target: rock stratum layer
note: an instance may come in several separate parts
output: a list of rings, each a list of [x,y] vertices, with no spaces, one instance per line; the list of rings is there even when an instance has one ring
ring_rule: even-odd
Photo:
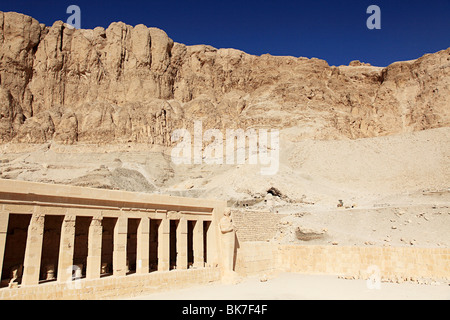
[[[364,138],[450,126],[450,48],[412,61],[396,62],[384,68],[354,62],[347,66],[329,66],[325,60],[265,55],[255,56],[233,49],[218,49],[204,45],[188,46],[172,41],[164,31],[140,25],[133,27],[120,22],[112,23],[106,30],[100,26],[92,30],[73,29],[59,20],[51,26],[46,26],[31,17],[12,12],[0,13],[0,142],[39,143],[50,141],[68,144],[81,143],[119,143],[134,142],[169,146],[171,132],[178,128],[192,129],[194,120],[202,120],[205,129],[244,128],[254,127],[287,128],[296,127],[299,138],[327,139]]]

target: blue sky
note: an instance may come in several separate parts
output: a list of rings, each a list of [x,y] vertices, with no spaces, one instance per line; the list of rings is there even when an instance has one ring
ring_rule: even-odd
[[[276,1],[233,0],[221,1],[188,0],[106,1],[63,0],[29,1],[16,0],[12,1],[0,0],[0,11],[15,11],[30,15],[49,26],[56,20],[66,21],[69,16],[66,12],[66,8],[73,3],[81,8],[81,28],[107,27],[111,22],[122,21],[131,25],[143,24],[162,29],[175,41],[190,45],[197,44],[207,44],[219,48],[236,48],[251,54],[259,55],[264,54],[315,57],[327,60],[330,65],[348,64],[351,60],[359,60],[379,66],[385,66],[395,61],[415,59],[426,53],[431,53],[450,47],[450,0],[393,0],[387,1],[383,0],[297,1],[280,0]],[[366,26],[366,21],[370,15],[366,13],[367,7],[374,4],[381,8],[381,30],[369,30]]]

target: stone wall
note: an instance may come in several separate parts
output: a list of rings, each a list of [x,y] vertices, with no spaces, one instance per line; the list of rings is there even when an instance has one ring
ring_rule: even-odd
[[[342,276],[348,278],[366,278],[375,271],[380,272],[383,279],[393,281],[417,279],[450,280],[450,248],[418,248],[396,247],[358,247],[324,246],[280,245],[269,242],[274,236],[277,230],[277,224],[283,216],[269,212],[262,212],[243,210],[234,210],[232,214],[237,233],[238,242],[235,269],[238,273],[244,276],[270,273],[276,271],[282,271],[309,274],[325,274]]]
[[[275,271],[280,271],[307,274],[315,274],[334,275],[354,279],[366,279],[375,272],[379,272],[381,279],[387,281],[415,281],[421,279],[443,281],[450,281],[450,248],[417,248],[395,247],[352,247],[322,246],[276,245],[266,242],[245,242],[238,245],[235,271],[244,276],[253,275],[269,274]]]
[[[201,268],[203,269],[175,270],[163,272],[158,272],[142,275],[134,275],[119,277],[108,277],[92,280],[87,280],[83,279],[65,283],[52,282],[39,285],[13,289],[6,289],[0,290],[0,300],[11,300],[15,299],[22,300],[32,299],[37,300],[57,299],[72,300],[72,299],[83,300],[122,298],[154,293],[166,290],[213,282],[220,280],[220,273],[219,268]]]
[[[253,241],[267,241],[272,239],[275,235],[277,231],[277,223],[286,215],[277,214],[269,212],[240,210],[234,210],[232,213],[233,222],[237,230],[237,237],[240,242]]]
[[[240,242],[237,250],[237,254],[235,266],[235,271],[243,276],[248,276],[271,273],[277,270],[277,257],[278,247],[268,242]]]
[[[438,280],[450,280],[450,248],[415,248],[393,247],[346,247],[324,246],[280,246],[278,252],[278,260],[279,268],[284,271],[311,274],[328,274],[354,278],[361,278],[366,279],[374,270],[378,269],[383,279],[388,280],[412,280],[420,278]]]

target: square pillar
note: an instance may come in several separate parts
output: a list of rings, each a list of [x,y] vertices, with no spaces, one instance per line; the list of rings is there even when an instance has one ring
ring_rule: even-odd
[[[188,263],[188,253],[187,255],[188,247],[188,229],[187,220],[182,217],[183,218],[180,218],[178,226],[176,231],[177,233],[177,244],[176,242],[177,258],[176,265],[177,269],[187,269]]]
[[[101,264],[102,242],[102,235],[103,231],[102,222],[102,217],[93,217],[90,224],[89,228],[88,241],[88,252],[86,272],[86,279],[96,279],[100,278],[101,270]]]
[[[75,241],[75,230],[76,216],[70,215],[65,216],[62,224],[61,231],[60,243],[58,264],[57,277],[57,282],[72,282],[72,274],[74,270],[73,261],[73,257]]]
[[[7,232],[8,226],[9,214],[8,212],[0,211],[0,277],[2,273],[2,271],[4,258],[4,254],[6,245]]]
[[[118,218],[117,222],[114,229],[114,236],[113,240],[114,244],[113,255],[113,276],[125,276],[127,272],[126,259],[127,261],[127,242],[128,222],[128,218],[123,216]]]
[[[193,232],[193,240],[194,262],[194,267],[199,268],[205,267],[204,266],[204,249],[203,228],[203,220],[198,220],[195,224]]]
[[[161,220],[158,232],[158,271],[168,271],[170,267],[170,220],[166,217]]]
[[[139,225],[137,231],[137,237],[136,260],[136,274],[145,274],[149,272],[149,265],[150,233],[150,219],[146,217],[140,219]]]
[[[206,252],[207,258],[206,265],[210,267],[216,265],[217,263],[218,257],[216,253],[218,252],[218,247],[217,243],[219,240],[216,231],[215,226],[211,220],[209,227],[206,232]]]
[[[39,282],[39,276],[41,261],[42,248],[44,228],[44,222],[45,218],[43,214],[38,213],[34,213],[31,218],[30,223],[28,228],[26,245],[24,261],[24,267],[22,281],[22,286],[33,285],[37,285]]]

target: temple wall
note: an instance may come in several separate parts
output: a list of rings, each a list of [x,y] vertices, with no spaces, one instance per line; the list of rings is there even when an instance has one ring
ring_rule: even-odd
[[[185,198],[141,193],[135,193],[6,180],[0,180],[0,299],[93,299],[151,292],[188,285],[207,283],[220,280],[220,243],[217,231],[217,222],[223,214],[227,202],[214,200]]]
[[[0,290],[0,300],[12,300],[16,299],[21,300],[50,300],[58,299],[71,300],[88,300],[122,298],[126,298],[140,295],[166,291],[167,290],[184,288],[190,286],[220,281],[220,273],[219,268],[213,268],[209,268],[186,270],[175,270],[163,272],[156,272],[144,275],[135,275],[116,277],[109,277],[92,280],[80,279],[70,284],[53,282],[31,286],[13,289],[4,288]]]
[[[350,247],[328,246],[278,246],[278,268],[283,271],[310,274],[325,274],[342,276],[346,278],[366,279],[375,272],[379,272],[382,279],[389,281],[425,279],[434,280],[450,280],[450,248],[421,248],[399,247]]]
[[[224,269],[226,253],[218,223],[226,210],[226,202],[204,199],[197,199],[43,184],[6,180],[0,180],[0,299],[94,299],[126,297],[224,280]],[[271,275],[281,272],[334,275],[352,279],[366,279],[374,275],[385,281],[414,281],[421,279],[450,281],[450,248],[309,246],[301,245],[280,245],[270,240],[279,217],[272,213],[233,212],[236,232],[233,269],[241,276]]]
[[[235,271],[242,276],[250,276],[264,274],[269,274],[276,271],[278,268],[277,260],[278,254],[278,246],[267,242],[250,241],[252,242],[240,242],[236,251],[237,252],[235,266]]]
[[[236,271],[242,276],[270,274],[274,272],[288,272],[306,274],[334,275],[349,279],[366,279],[375,274],[379,275],[383,281],[399,282],[406,281],[416,281],[420,279],[432,281],[450,281],[450,248],[420,248],[398,247],[364,247],[285,245],[278,245],[267,242],[241,242],[237,250]]]
[[[277,214],[270,212],[243,210],[233,210],[232,213],[233,220],[236,230],[237,236],[240,242],[257,241],[267,241],[273,238],[276,234],[278,230],[278,224],[281,219],[287,215]]]

